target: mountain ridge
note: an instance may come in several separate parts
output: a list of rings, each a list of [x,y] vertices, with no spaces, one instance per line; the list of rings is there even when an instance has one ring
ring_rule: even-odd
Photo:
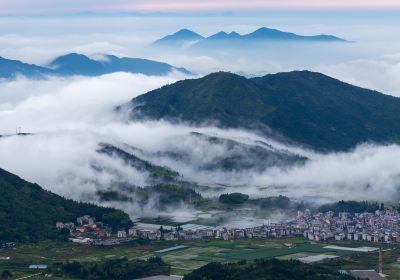
[[[161,76],[166,75],[172,71],[176,71],[185,75],[193,76],[193,73],[184,68],[176,67],[166,63],[145,59],[138,58],[120,57],[112,55],[104,55],[102,59],[98,60],[92,59],[82,54],[74,53],[70,53],[65,55],[57,57],[46,66],[40,66],[26,63],[16,60],[12,60],[0,57],[0,78],[9,79],[13,79],[20,75],[32,78],[44,78],[48,76],[71,76],[75,75],[88,76],[96,76],[118,72],[124,72],[154,76]]]
[[[199,40],[203,40],[204,38],[203,36],[199,34],[188,29],[184,28],[170,35],[168,35],[164,37],[153,42],[152,45],[157,46],[157,45],[162,46],[170,45],[171,46],[177,46],[192,42]]]
[[[348,42],[347,40],[331,35],[322,34],[309,36],[305,35],[299,35],[295,33],[282,31],[281,30],[264,27],[262,27],[252,32],[242,35],[234,31],[228,33],[224,31],[219,32],[207,37],[205,37],[188,29],[183,29],[173,34],[164,37],[152,43],[154,45],[176,47],[183,46],[184,44],[193,47],[203,47],[211,45],[218,48],[218,44],[228,45],[230,44],[249,43],[282,41],[283,42]],[[196,34],[191,36],[182,36],[180,31],[185,30],[191,34]]]
[[[199,79],[189,79],[151,91],[132,100],[130,104],[130,110],[133,118],[166,119],[172,121],[185,121],[200,125],[206,123],[217,123],[220,127],[235,128],[242,128],[254,130],[255,125],[262,128],[260,129],[266,136],[269,129],[291,142],[299,144],[319,150],[334,151],[344,151],[366,142],[391,143],[400,141],[400,121],[400,99],[374,91],[354,86],[322,74],[308,71],[295,71],[285,73],[271,74],[263,77],[247,79],[241,76],[226,72],[219,72],[211,74]]]
[[[102,207],[86,203],[77,202],[67,199],[45,190],[36,184],[28,182],[13,174],[0,168],[0,240],[5,241],[37,241],[47,239],[56,239],[60,237],[60,233],[56,229],[56,222],[70,222],[83,215],[89,215],[112,226],[115,230],[130,226],[132,223],[128,215],[119,210]]]

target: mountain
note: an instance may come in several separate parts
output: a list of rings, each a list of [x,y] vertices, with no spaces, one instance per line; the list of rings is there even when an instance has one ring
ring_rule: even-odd
[[[320,34],[322,35],[306,36],[264,27],[262,27],[251,33],[242,35],[236,32],[227,33],[223,31],[217,33],[206,38],[198,34],[186,29],[184,29],[172,35],[167,36],[154,42],[153,45],[168,47],[172,47],[193,46],[194,48],[209,47],[233,47],[233,46],[267,42],[306,42],[310,43],[315,42],[348,42],[345,40],[336,36]]]
[[[166,75],[172,71],[177,71],[187,75],[192,75],[194,74],[183,68],[177,68],[168,64],[160,62],[143,59],[122,57],[122,58],[112,55],[106,55],[100,60],[95,60],[81,54],[72,53],[57,58],[48,65],[48,67],[54,70],[56,74],[65,76],[72,75],[95,76],[117,72],[125,72],[157,76],[162,75]]]
[[[381,143],[396,142],[400,141],[400,99],[398,98],[348,84],[322,74],[306,71],[295,71],[250,79],[230,73],[222,72],[211,74],[200,79],[192,79],[181,81],[150,92],[133,99],[129,106],[133,118],[166,119],[172,121],[182,121],[191,122],[198,125],[206,123],[217,124],[221,127],[254,129],[260,131],[269,136],[273,136],[320,150],[333,150],[338,151],[347,150],[363,142],[372,141]]]
[[[240,172],[243,171],[254,170],[262,172],[272,167],[286,167],[304,163],[307,159],[306,158],[288,151],[275,148],[263,142],[258,141],[256,142],[243,143],[230,139],[215,136],[211,136],[203,133],[191,132],[190,135],[184,135],[175,139],[178,143],[187,141],[189,138],[196,145],[202,145],[207,146],[211,150],[220,150],[224,151],[209,158],[205,157],[201,160],[194,156],[193,152],[189,149],[180,149],[169,146],[167,151],[162,151],[152,156],[165,161],[172,161],[179,162],[184,166],[191,166],[197,170],[202,171],[213,171],[218,170],[231,172],[236,171]]]
[[[211,36],[206,38],[205,40],[236,40],[241,38],[241,35],[235,32],[227,33],[222,31],[220,32],[215,34]]]
[[[155,76],[159,76],[166,75],[172,71],[176,71],[186,75],[195,75],[184,68],[178,68],[165,63],[145,59],[122,57],[122,58],[112,55],[106,55],[100,60],[95,60],[81,54],[71,53],[57,58],[45,67],[25,63],[20,61],[7,59],[0,57],[0,78],[11,79],[15,78],[20,75],[32,78],[43,78],[47,76],[62,76],[62,77],[75,75],[88,76],[96,76],[118,72],[125,72]]]
[[[0,78],[10,79],[15,78],[20,75],[29,77],[38,78],[42,77],[46,75],[52,74],[52,70],[48,69],[44,67],[38,66],[31,64],[24,63],[20,61],[7,59],[0,56]]]
[[[97,221],[102,221],[117,229],[125,228],[131,225],[131,221],[128,215],[121,211],[109,208],[105,208],[85,203],[79,203],[62,197],[42,189],[39,185],[28,182],[0,168],[0,241],[35,241],[47,239],[55,239],[60,237],[60,232],[57,231],[55,227],[56,222],[60,221],[64,222],[75,221],[78,216],[88,215],[95,217]]]
[[[263,27],[251,33],[242,36],[243,39],[248,40],[256,40],[279,41],[287,41],[285,40],[294,41],[299,41],[320,42],[345,42],[346,40],[330,35],[322,35],[308,36],[298,35],[294,33],[286,32],[274,29]]]
[[[126,150],[107,143],[100,143],[97,153],[121,160],[128,166],[140,172],[148,175],[148,179],[145,186],[138,186],[134,185],[130,182],[126,182],[122,181],[113,183],[107,190],[98,190],[97,195],[101,201],[128,202],[144,207],[152,202],[154,210],[164,210],[169,207],[173,207],[185,203],[193,204],[202,200],[201,195],[194,190],[198,184],[184,181],[182,176],[177,172],[167,167],[154,164],[148,161],[143,159],[132,153],[133,149],[138,155],[143,152],[133,147],[124,147]]]
[[[100,154],[104,154],[116,158],[123,160],[125,164],[141,172],[146,172],[149,176],[150,180],[152,184],[169,183],[178,181],[180,176],[178,172],[172,170],[166,167],[153,164],[150,162],[142,159],[131,153],[107,143],[100,143],[97,152]]]
[[[204,39],[204,37],[190,30],[186,29],[182,29],[177,32],[171,35],[166,36],[152,43],[153,46],[160,46],[181,47],[185,45]]]

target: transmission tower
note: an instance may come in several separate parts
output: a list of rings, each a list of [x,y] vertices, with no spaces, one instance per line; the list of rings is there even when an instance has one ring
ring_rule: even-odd
[[[378,266],[379,274],[381,274],[382,276],[383,272],[383,263],[382,258],[383,260],[382,254],[382,250],[380,247],[379,252],[379,257]]]

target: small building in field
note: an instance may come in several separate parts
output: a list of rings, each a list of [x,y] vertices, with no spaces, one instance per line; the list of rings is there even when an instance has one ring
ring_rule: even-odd
[[[127,234],[125,230],[121,230],[117,232],[117,237],[120,238],[126,238],[127,236]]]
[[[39,264],[40,265],[36,264],[33,264],[29,266],[29,269],[33,269],[42,270],[49,268],[48,267],[47,265],[43,265]]]

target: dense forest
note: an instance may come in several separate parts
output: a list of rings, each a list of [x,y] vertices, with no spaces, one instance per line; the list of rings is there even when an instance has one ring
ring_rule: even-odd
[[[243,280],[247,279],[256,280],[352,280],[356,279],[350,276],[339,275],[337,272],[327,269],[302,263],[298,261],[282,261],[275,259],[270,260],[257,260],[253,262],[249,262],[243,261],[236,263],[220,264],[222,263],[210,263],[200,268],[185,276],[183,280]]]
[[[130,261],[125,258],[121,259],[109,260],[101,262],[87,262],[83,263],[77,262],[71,262],[63,264],[59,267],[53,268],[55,274],[59,274],[75,279],[102,280],[127,280],[156,275],[170,275],[170,267],[166,264],[163,261],[160,257],[152,257],[147,260],[140,260]]]
[[[380,209],[382,206],[376,202],[360,201],[341,201],[331,204],[321,205],[323,206],[319,207],[319,211],[324,212],[332,211],[337,214],[341,212],[356,213],[371,212],[369,213],[375,212],[375,211]]]
[[[118,158],[124,161],[125,164],[131,166],[140,171],[148,173],[152,184],[166,183],[175,182],[181,178],[179,173],[168,168],[163,166],[159,166],[151,163],[121,149],[110,144],[105,143],[101,143],[98,152],[104,154]]]
[[[245,194],[237,193],[233,193],[229,194],[224,194],[220,195],[219,200],[219,202],[226,204],[242,204],[246,202],[249,198],[249,196]]]
[[[218,124],[222,127],[254,129],[264,131],[267,136],[271,136],[271,129],[290,141],[308,146],[320,150],[330,150],[341,151],[350,149],[361,143],[370,141],[383,143],[400,141],[400,99],[395,97],[350,85],[322,74],[306,71],[295,71],[287,73],[280,73],[257,78],[248,79],[231,73],[221,72],[211,74],[199,79],[190,79],[181,81],[150,92],[133,99],[131,105],[133,118],[168,119],[172,121],[184,121],[199,124],[209,123]]]
[[[106,208],[86,203],[80,203],[62,197],[42,189],[39,185],[28,182],[4,170],[0,169],[0,241],[9,241],[32,242],[47,239],[55,239],[64,238],[63,233],[56,230],[55,225],[57,221],[67,222],[76,220],[76,218],[85,215],[89,215],[96,218],[97,221],[101,221],[109,225],[115,230],[130,227],[132,223],[128,215],[121,211],[110,208]]]

